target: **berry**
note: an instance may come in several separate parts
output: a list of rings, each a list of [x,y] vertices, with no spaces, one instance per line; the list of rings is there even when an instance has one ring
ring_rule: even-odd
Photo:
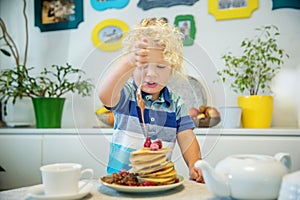
[[[159,149],[163,148],[162,147],[162,140],[161,139],[157,139],[152,142],[155,143],[159,146]]]
[[[156,143],[152,143],[150,146],[150,150],[155,151],[159,149],[159,145]]]
[[[154,186],[154,184],[153,183],[149,181],[145,181],[144,184],[144,186]]]
[[[122,176],[128,175],[130,173],[124,169],[121,169],[119,174]]]
[[[146,137],[146,141],[144,143],[144,147],[148,147],[149,148],[150,147],[152,143],[150,137]]]

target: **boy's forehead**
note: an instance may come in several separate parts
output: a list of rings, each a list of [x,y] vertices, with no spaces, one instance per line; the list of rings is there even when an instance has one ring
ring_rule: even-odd
[[[151,63],[159,63],[163,64],[168,65],[168,64],[167,60],[166,62],[163,56],[163,50],[162,48],[152,47],[148,47],[147,50],[149,51],[148,54],[148,62]]]

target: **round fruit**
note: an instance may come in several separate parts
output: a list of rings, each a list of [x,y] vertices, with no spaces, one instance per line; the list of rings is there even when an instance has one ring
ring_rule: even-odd
[[[156,143],[152,143],[150,146],[150,150],[155,151],[159,149],[159,145]]]
[[[114,116],[113,112],[109,112],[108,117],[108,121],[112,126],[114,123]]]
[[[213,117],[220,117],[220,115],[217,109],[213,107],[209,107],[211,108],[207,108],[205,112],[206,116]]]
[[[156,144],[157,144],[160,150],[162,147],[162,140],[161,139],[157,139],[152,142]]]
[[[150,148],[150,147],[152,143],[150,137],[146,137],[146,141],[144,143],[144,147],[146,147]]]
[[[201,113],[205,113],[205,111],[208,107],[203,105],[199,107],[199,112]]]
[[[194,118],[199,114],[199,110],[196,108],[193,107],[189,109],[189,114],[191,118]]]

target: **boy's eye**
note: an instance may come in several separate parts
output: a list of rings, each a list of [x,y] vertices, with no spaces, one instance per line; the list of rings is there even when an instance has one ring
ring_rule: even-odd
[[[166,66],[164,65],[157,65],[157,68],[166,68]]]

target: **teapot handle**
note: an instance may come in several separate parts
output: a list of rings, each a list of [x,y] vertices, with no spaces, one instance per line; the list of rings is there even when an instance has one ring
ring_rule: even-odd
[[[275,156],[275,160],[282,163],[290,170],[291,170],[291,163],[292,165],[291,161],[291,158],[289,153],[277,153]]]

